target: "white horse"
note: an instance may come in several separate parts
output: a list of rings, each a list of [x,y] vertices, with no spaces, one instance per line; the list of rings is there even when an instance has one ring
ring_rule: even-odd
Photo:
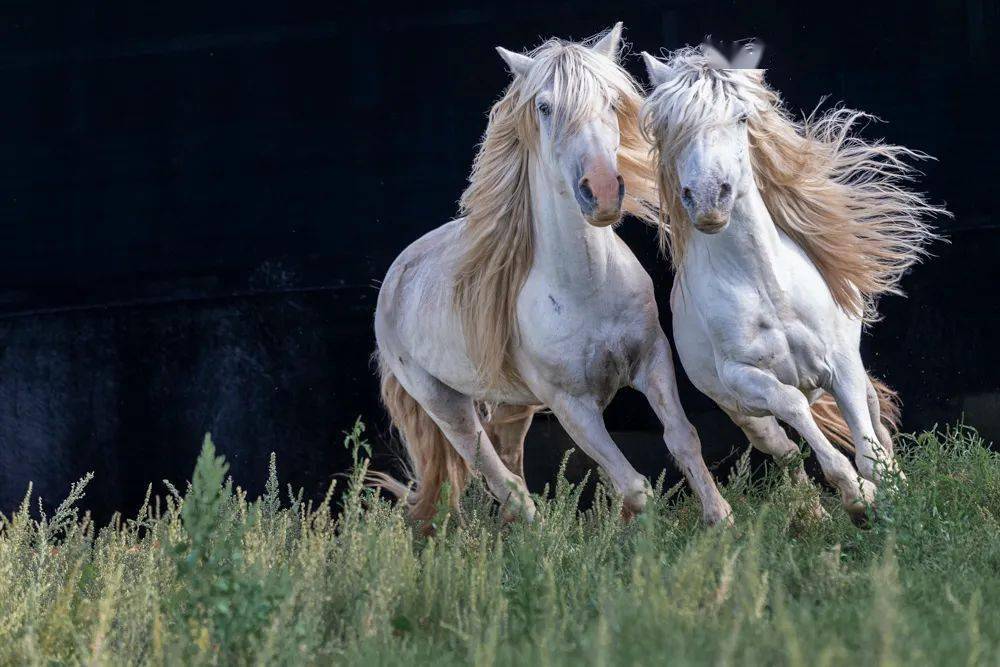
[[[620,388],[631,385],[645,394],[665,428],[664,440],[702,502],[706,522],[726,521],[731,512],[701,457],[700,443],[678,400],[670,349],[660,325],[651,279],[613,229],[624,211],[654,221],[655,182],[648,159],[649,145],[637,125],[642,99],[635,81],[616,63],[621,29],[621,23],[598,39],[582,44],[551,39],[526,56],[498,48],[514,79],[494,107],[461,204],[462,217],[433,230],[409,246],[392,264],[380,290],[375,319],[384,403],[405,444],[415,484],[413,490],[381,474],[373,481],[408,500],[413,518],[432,517],[442,482],[450,482],[453,502],[473,469],[482,474],[491,492],[504,504],[505,519],[535,514],[521,470],[523,439],[535,411],[543,406],[551,410],[578,446],[604,468],[629,512],[641,512],[650,492],[649,482],[627,462],[604,426],[602,411]]]
[[[775,421],[775,416],[795,429],[815,452],[827,479],[840,490],[843,504],[856,520],[862,519],[881,473],[896,472],[886,410],[897,410],[891,390],[869,378],[858,349],[863,323],[873,319],[878,295],[898,291],[898,280],[909,266],[924,255],[924,244],[934,237],[925,221],[927,216],[947,213],[902,187],[910,172],[903,159],[923,156],[902,147],[865,141],[850,132],[863,113],[838,108],[818,119],[811,116],[799,124],[783,109],[778,95],[764,83],[762,70],[718,68],[719,54],[707,46],[673,52],[665,63],[643,53],[654,89],[643,110],[644,127],[656,147],[663,239],[668,246],[678,275],[671,296],[675,342],[684,368],[695,385],[719,404],[758,447],[780,458],[798,450]],[[827,438],[838,431],[848,435],[860,476]],[[824,391],[834,396],[838,411]]]

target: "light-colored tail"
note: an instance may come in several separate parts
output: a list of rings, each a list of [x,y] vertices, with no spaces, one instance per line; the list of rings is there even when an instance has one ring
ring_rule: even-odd
[[[453,507],[457,507],[458,499],[469,479],[469,467],[447,440],[437,425],[420,405],[402,386],[383,360],[379,356],[379,370],[381,381],[381,399],[390,416],[393,428],[397,431],[405,446],[408,457],[410,484],[406,484],[385,473],[371,471],[366,480],[372,486],[384,489],[408,503],[410,515],[415,519],[426,520],[434,517],[439,494],[442,484],[447,481],[450,486],[450,499]]]
[[[830,393],[824,393],[811,407],[812,414],[817,424],[830,441],[845,449],[853,452],[854,448],[850,429],[843,418],[834,398]],[[870,377],[878,398],[881,421],[891,433],[896,433],[900,422],[900,401],[897,393],[881,381]]]

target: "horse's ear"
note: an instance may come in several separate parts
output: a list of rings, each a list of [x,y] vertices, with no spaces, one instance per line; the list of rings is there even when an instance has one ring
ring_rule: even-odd
[[[671,71],[668,66],[647,52],[643,51],[642,56],[646,67],[647,73],[653,88],[657,87],[669,79]]]
[[[731,60],[731,67],[738,69],[743,69],[754,70],[758,68],[764,52],[765,46],[761,40],[754,39],[741,45],[734,56]]]
[[[728,59],[712,45],[706,41],[701,46],[703,54],[709,67],[713,69],[730,69],[731,65]]]
[[[510,51],[502,47],[497,46],[496,50],[507,65],[511,73],[517,76],[525,76],[533,64],[533,59],[522,54]]]
[[[620,20],[603,36],[596,42],[592,45],[591,49],[606,56],[613,61],[617,61],[617,58],[621,40],[623,24]]]

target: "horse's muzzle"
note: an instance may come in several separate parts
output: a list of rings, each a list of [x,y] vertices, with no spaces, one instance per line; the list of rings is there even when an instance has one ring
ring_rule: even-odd
[[[590,224],[601,227],[616,223],[621,217],[622,207],[625,191],[624,181],[620,174],[612,173],[601,173],[598,178],[588,174],[581,178],[576,185],[574,194],[581,211]]]

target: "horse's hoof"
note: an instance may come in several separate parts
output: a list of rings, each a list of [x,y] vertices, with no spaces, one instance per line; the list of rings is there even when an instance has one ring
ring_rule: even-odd
[[[829,520],[832,517],[817,499],[807,508],[807,513],[812,519],[820,522]]]
[[[860,488],[860,496],[845,500],[844,506],[854,524],[859,527],[864,528],[870,527],[871,523],[875,516],[875,504],[876,486],[864,478],[859,480]]]
[[[906,486],[907,482],[907,478],[901,469],[900,470],[897,465],[889,474],[883,476],[882,483],[887,484],[893,484],[898,489]]]
[[[870,529],[877,518],[877,514],[874,505],[859,508],[848,509],[849,516],[853,524],[860,529]]]
[[[622,516],[628,520],[639,514],[643,513],[652,495],[652,490],[647,484],[643,484],[642,487],[624,495],[623,500]]]
[[[536,514],[536,508],[533,501],[528,497],[522,501],[517,499],[512,495],[504,505],[501,517],[503,523],[508,524],[518,520],[523,520],[529,524],[534,522]]]
[[[706,509],[703,515],[703,519],[705,524],[712,527],[730,528],[736,526],[731,507],[723,500],[723,504],[711,510]]]

